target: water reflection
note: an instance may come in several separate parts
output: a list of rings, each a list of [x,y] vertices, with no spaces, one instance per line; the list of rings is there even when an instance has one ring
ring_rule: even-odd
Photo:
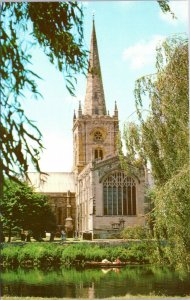
[[[177,272],[173,272],[167,268],[162,268],[146,266],[127,266],[124,268],[92,269],[84,269],[80,270],[72,269],[46,270],[33,269],[33,270],[20,269],[16,270],[4,270],[1,275],[2,285],[2,294],[12,296],[60,297],[75,298],[84,298],[91,299],[118,296],[125,296],[126,294],[137,295],[150,295],[148,294],[156,295],[181,296],[190,295],[190,289],[189,284],[190,275],[186,275],[182,279]]]

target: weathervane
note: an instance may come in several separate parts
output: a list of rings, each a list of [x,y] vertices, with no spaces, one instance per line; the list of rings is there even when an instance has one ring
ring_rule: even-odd
[[[94,22],[95,16],[95,11],[93,11],[92,16]]]

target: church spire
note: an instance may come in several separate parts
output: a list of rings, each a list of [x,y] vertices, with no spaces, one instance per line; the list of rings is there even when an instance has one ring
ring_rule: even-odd
[[[90,54],[89,61],[89,65],[87,79],[86,95],[85,100],[84,114],[87,115],[106,115],[106,107],[105,103],[103,86],[102,81],[101,71],[98,52],[98,48],[97,43],[95,26],[94,17],[93,18],[93,25],[91,39]]]

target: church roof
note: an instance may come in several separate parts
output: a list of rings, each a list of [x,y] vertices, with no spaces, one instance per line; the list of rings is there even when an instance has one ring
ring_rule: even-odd
[[[31,182],[31,184],[35,189],[37,192],[46,193],[63,193],[68,191],[73,192],[75,192],[75,185],[74,174],[71,172],[55,172],[45,173],[48,175],[39,175],[41,174],[34,172],[28,173],[28,175]]]
[[[90,53],[89,61],[89,65],[87,79],[86,95],[85,100],[84,115],[106,115],[106,107],[104,95],[103,85],[102,80],[100,63],[99,58],[97,42],[95,26],[94,20],[93,19],[93,24],[91,40]]]

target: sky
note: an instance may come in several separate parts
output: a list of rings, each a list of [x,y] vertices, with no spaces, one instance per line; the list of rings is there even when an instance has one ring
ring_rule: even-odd
[[[121,131],[126,121],[136,121],[134,90],[135,84],[135,80],[144,75],[154,73],[156,46],[165,38],[174,34],[187,32],[188,28],[188,1],[170,1],[171,10],[175,13],[177,19],[172,19],[171,15],[162,13],[160,8],[156,1],[87,1],[83,2],[84,12],[84,26],[85,46],[89,50],[92,27],[92,15],[95,14],[95,23],[104,90],[107,109],[112,116],[114,108],[114,102],[117,101],[119,113],[120,125]],[[84,103],[86,84],[86,79],[83,75],[78,76],[78,82],[76,88],[76,97],[71,97],[65,86],[64,76],[53,66],[40,48],[35,48],[32,53],[33,70],[44,80],[38,80],[38,88],[44,99],[36,101],[29,99],[24,105],[27,116],[31,119],[35,121],[43,136],[43,144],[45,148],[41,155],[40,166],[42,171],[47,172],[68,172],[72,170],[73,157],[72,130],[74,108],[77,112],[79,101]],[[30,171],[34,171],[33,166],[30,166]],[[144,104],[148,109],[148,102]]]

